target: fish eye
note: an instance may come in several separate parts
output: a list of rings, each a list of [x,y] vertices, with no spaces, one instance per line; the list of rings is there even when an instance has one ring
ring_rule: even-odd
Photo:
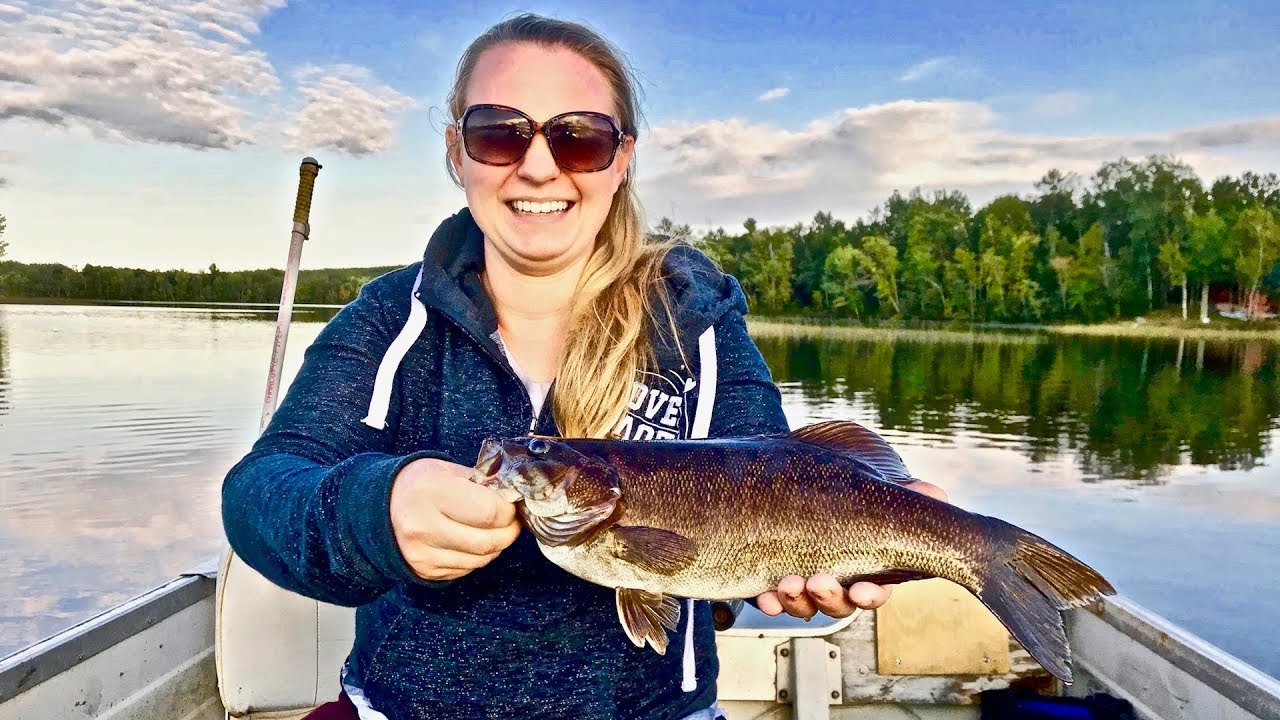
[[[546,439],[536,438],[529,442],[528,448],[531,453],[537,455],[544,455],[551,449],[551,445]]]

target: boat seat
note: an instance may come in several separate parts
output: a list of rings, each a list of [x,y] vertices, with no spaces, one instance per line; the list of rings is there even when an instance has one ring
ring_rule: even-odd
[[[339,671],[352,646],[354,637],[354,609],[319,602],[280,588],[246,564],[228,549],[224,554],[217,580],[215,632],[215,655],[219,693],[224,707],[232,717],[260,720],[280,720],[302,716],[317,705],[336,699],[339,692]]]

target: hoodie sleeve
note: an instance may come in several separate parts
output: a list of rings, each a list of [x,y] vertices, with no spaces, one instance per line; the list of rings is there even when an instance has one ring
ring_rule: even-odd
[[[401,457],[389,453],[389,432],[372,429],[361,422],[381,357],[390,344],[394,326],[369,284],[353,302],[332,319],[305,353],[304,363],[267,429],[244,458],[229,471],[222,486],[223,526],[232,548],[249,565],[280,586],[326,602],[351,606],[368,603],[401,582],[433,585],[415,575],[399,552],[391,525],[389,507],[390,489],[399,470],[415,459],[445,455],[426,452]]]

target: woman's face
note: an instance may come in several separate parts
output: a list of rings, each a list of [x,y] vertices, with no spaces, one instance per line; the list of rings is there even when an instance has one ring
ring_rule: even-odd
[[[451,158],[463,183],[469,208],[485,236],[489,258],[494,252],[513,269],[526,275],[548,275],[585,262],[593,250],[596,238],[629,165],[633,147],[629,138],[620,146],[611,167],[592,173],[566,172],[557,166],[543,134],[536,134],[524,158],[509,166],[492,166],[473,161],[464,150],[455,125],[445,131]],[[515,107],[539,122],[568,111],[599,111],[617,119],[611,89],[602,73],[592,63],[569,50],[520,43],[497,46],[481,54],[466,92],[466,105],[489,103]],[[531,213],[516,208],[517,201],[567,201],[565,210],[547,213]]]

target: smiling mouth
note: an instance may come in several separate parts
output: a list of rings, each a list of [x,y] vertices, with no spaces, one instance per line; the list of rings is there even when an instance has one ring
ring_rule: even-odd
[[[549,216],[562,215],[577,204],[573,202],[562,200],[555,201],[537,202],[522,200],[515,200],[506,203],[509,208],[518,215],[541,216]]]

